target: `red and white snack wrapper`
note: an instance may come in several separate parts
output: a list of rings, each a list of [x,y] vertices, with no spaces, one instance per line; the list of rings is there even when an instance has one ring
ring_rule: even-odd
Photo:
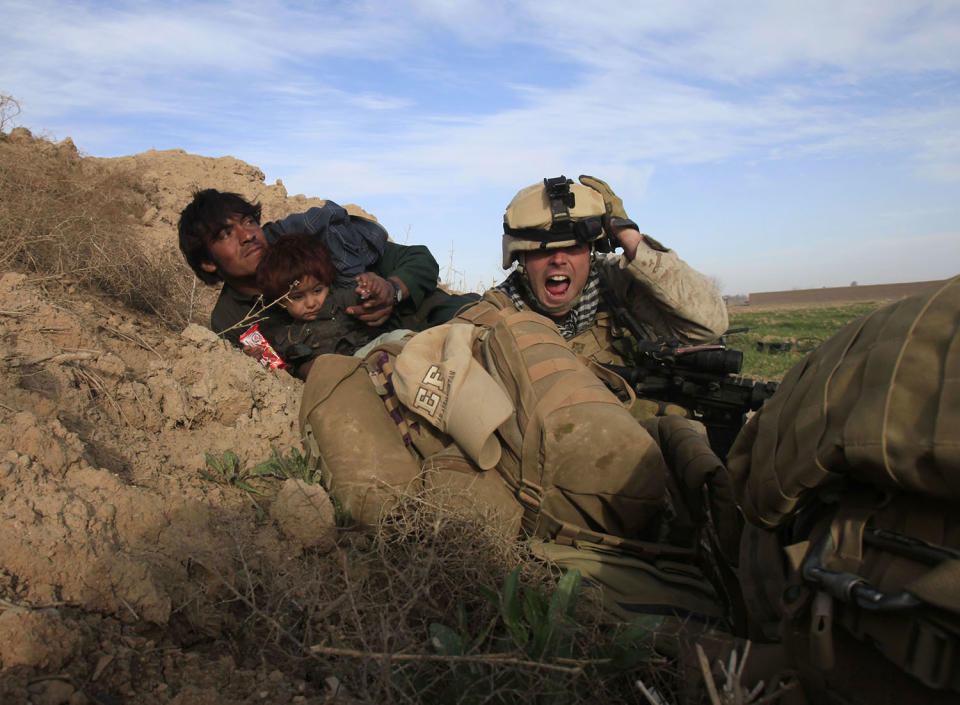
[[[283,361],[260,331],[258,323],[254,325],[239,337],[240,344],[245,347],[261,346],[261,353],[259,358],[259,362],[266,367],[270,369],[288,369],[289,365]]]

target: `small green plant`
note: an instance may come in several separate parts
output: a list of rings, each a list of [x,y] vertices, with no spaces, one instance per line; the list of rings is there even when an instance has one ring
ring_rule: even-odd
[[[476,634],[471,635],[471,621],[461,604],[457,611],[457,630],[438,622],[430,625],[431,643],[438,654],[453,656],[467,655],[479,649],[488,638],[492,638],[504,651],[521,652],[526,659],[542,662],[573,659],[575,649],[575,637],[584,628],[576,621],[576,610],[583,583],[579,570],[567,571],[557,583],[552,593],[548,595],[542,586],[520,588],[519,566],[506,576],[499,592],[481,585],[478,589],[487,602],[496,609],[498,618],[485,626]],[[639,621],[635,624],[625,626],[612,635],[610,643],[618,652],[623,649],[633,649],[643,641],[645,654],[652,631],[647,623]]]
[[[210,481],[237,487],[247,491],[262,494],[249,483],[253,479],[270,477],[282,480],[293,478],[312,484],[320,484],[320,472],[297,448],[293,448],[286,456],[275,446],[271,446],[271,457],[248,470],[232,450],[226,450],[219,457],[211,453],[205,453],[206,469],[199,470],[200,475]]]
[[[583,583],[579,571],[572,570],[564,574],[549,594],[543,586],[520,586],[520,568],[516,568],[505,577],[499,592],[481,585],[477,588],[496,614],[477,630],[477,614],[469,614],[462,604],[457,606],[457,628],[436,622],[429,624],[430,642],[436,655],[451,658],[449,676],[437,698],[437,702],[488,702],[478,694],[485,691],[526,692],[535,687],[544,698],[543,702],[578,701],[575,696],[599,679],[608,679],[635,669],[653,658],[651,623],[641,620],[634,624],[610,626],[601,634],[577,619],[576,611]],[[544,673],[552,673],[556,678],[552,685],[545,688]],[[501,664],[493,675],[480,665]],[[460,694],[474,692],[477,698],[463,700]]]
[[[582,582],[579,571],[573,570],[564,574],[549,598],[541,588],[529,588],[521,593],[518,581],[519,567],[506,576],[499,597],[488,592],[488,599],[497,600],[502,620],[508,628],[514,644],[531,659],[544,660],[560,657],[570,657],[572,648],[572,637],[577,627],[573,618]]]
[[[271,445],[271,458],[253,467],[252,474],[259,476],[269,476],[281,479],[298,479],[310,484],[321,484],[321,473],[319,467],[312,463],[302,454],[298,448],[293,447],[286,456],[275,446]]]
[[[496,610],[509,638],[508,646],[519,650],[528,658],[535,660],[549,660],[558,656],[567,658],[570,654],[570,638],[577,627],[573,617],[581,583],[579,571],[570,571],[562,577],[552,595],[548,597],[541,587],[526,588],[521,594],[519,583],[519,567],[506,575],[500,593],[484,586],[478,586],[481,593]],[[458,609],[458,630],[436,622],[430,625],[431,643],[439,654],[451,656],[466,655],[476,650],[488,637],[494,624],[488,624],[471,637],[469,621],[462,605]]]
[[[253,470],[248,471],[241,462],[235,453],[231,450],[225,450],[219,458],[210,452],[205,454],[206,469],[199,469],[199,473],[204,479],[221,484],[232,486],[256,494],[263,494],[252,486],[249,481],[254,478],[268,474],[259,470],[260,466],[256,466]]]

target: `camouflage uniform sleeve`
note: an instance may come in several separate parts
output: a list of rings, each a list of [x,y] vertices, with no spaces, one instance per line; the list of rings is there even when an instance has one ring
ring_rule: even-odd
[[[728,329],[728,319],[726,307],[719,293],[709,278],[691,267],[670,250],[654,239],[645,235],[632,261],[628,261],[625,257],[609,258],[600,265],[607,268],[617,293],[638,319],[649,324],[657,335],[675,337],[688,344],[714,341]]]

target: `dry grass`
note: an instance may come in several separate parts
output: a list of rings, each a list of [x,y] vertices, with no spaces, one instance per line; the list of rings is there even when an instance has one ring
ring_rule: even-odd
[[[21,107],[18,101],[12,96],[4,94],[0,94],[0,132],[2,132],[8,123],[11,123],[21,112]]]
[[[556,576],[526,553],[522,544],[501,537],[483,521],[408,498],[372,532],[345,531],[332,554],[306,554],[287,571],[265,575],[251,568],[239,547],[236,555],[241,586],[230,585],[232,616],[227,640],[238,662],[283,664],[284,671],[336,691],[336,702],[393,703],[583,703],[601,701],[647,703],[636,683],[638,678],[663,684],[671,671],[649,651],[650,635],[604,624],[598,608],[585,592],[575,618],[565,623],[560,647],[538,657],[515,642],[496,597],[502,597],[504,580],[518,564],[521,594],[548,597],[556,589]],[[463,648],[456,653],[442,647],[443,633],[463,637]]]
[[[138,238],[139,218],[147,208],[137,174],[82,159],[69,143],[56,144],[30,136],[26,130],[15,130],[13,134],[0,136],[0,268],[15,267],[76,282],[101,291],[131,307],[156,315],[171,329],[182,328],[192,317],[195,279],[176,251],[147,252]]]

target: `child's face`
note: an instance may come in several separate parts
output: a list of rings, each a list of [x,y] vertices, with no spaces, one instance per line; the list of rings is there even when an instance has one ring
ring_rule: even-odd
[[[299,320],[315,320],[329,292],[329,287],[319,283],[315,277],[308,275],[302,278],[296,286],[291,289],[286,298],[282,299],[282,304],[292,317]]]

